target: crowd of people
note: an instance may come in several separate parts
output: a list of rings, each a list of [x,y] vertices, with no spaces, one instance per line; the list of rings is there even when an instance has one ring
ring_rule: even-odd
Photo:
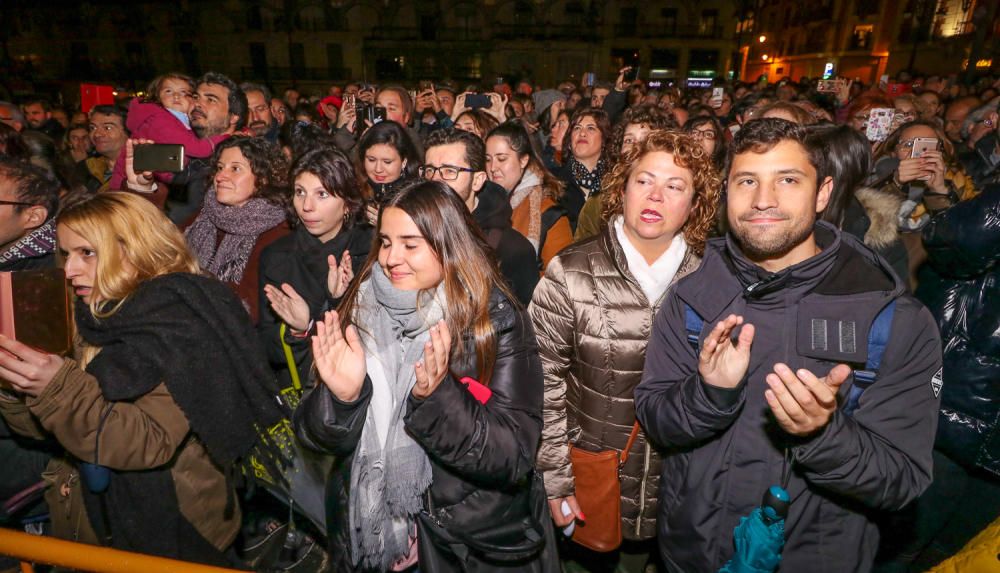
[[[64,268],[71,301],[73,352],[57,356],[0,334],[0,502],[44,491],[44,501],[4,505],[3,525],[18,528],[44,514],[42,531],[59,538],[234,568],[349,571],[481,571],[710,572],[740,569],[740,528],[755,516],[780,540],[762,571],[924,571],[940,562],[996,564],[996,548],[969,543],[978,535],[998,535],[1000,508],[1000,82],[985,76],[974,85],[902,72],[888,86],[841,81],[716,82],[707,88],[650,86],[623,68],[613,82],[457,86],[451,81],[422,81],[415,87],[348,82],[318,95],[235,81],[220,73],[160,75],[139,98],[77,111],[38,98],[0,103],[0,272]],[[183,146],[183,165],[171,172],[137,170],[138,151],[151,144]],[[305,459],[322,467],[318,481],[299,479]],[[613,461],[609,473],[595,474],[597,454]],[[306,534],[295,544],[289,506]],[[278,555],[263,555],[276,531]]]

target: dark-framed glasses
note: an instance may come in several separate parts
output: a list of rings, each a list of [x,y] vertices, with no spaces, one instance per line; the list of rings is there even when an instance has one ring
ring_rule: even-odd
[[[448,165],[437,166],[429,165],[425,165],[418,168],[419,175],[426,179],[433,179],[435,172],[439,174],[442,180],[449,181],[453,181],[457,179],[462,172],[474,173],[477,171],[471,168]]]

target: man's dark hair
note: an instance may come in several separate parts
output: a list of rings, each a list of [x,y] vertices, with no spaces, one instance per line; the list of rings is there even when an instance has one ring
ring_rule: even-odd
[[[94,114],[98,114],[116,116],[120,119],[123,130],[128,134],[129,132],[127,126],[127,110],[119,105],[108,104],[94,105],[88,113],[88,121],[93,118]]]
[[[44,111],[49,113],[51,110],[51,103],[47,99],[37,96],[26,98],[21,104],[22,108],[31,105],[37,104],[41,105]]]
[[[733,159],[737,155],[748,153],[766,153],[778,144],[784,141],[793,141],[799,144],[808,155],[810,163],[815,170],[818,178],[825,172],[825,167],[822,150],[808,144],[807,139],[809,132],[805,127],[783,119],[775,118],[762,118],[749,121],[737,132],[729,149],[726,161],[724,182],[728,178]]]
[[[240,91],[241,89],[245,95],[251,92],[260,92],[264,97],[266,104],[270,106],[272,95],[269,89],[264,85],[250,82],[244,82],[239,85]]]
[[[223,86],[228,89],[228,96],[227,101],[230,115],[237,115],[239,119],[235,127],[236,130],[243,129],[246,125],[248,114],[248,103],[245,93],[229,78],[221,73],[213,72],[207,72],[197,81],[197,85],[206,84]]]
[[[463,144],[465,149],[465,159],[470,168],[478,172],[486,170],[486,153],[484,141],[474,133],[454,128],[448,128],[432,131],[424,142],[425,152],[432,147],[457,143]]]
[[[17,201],[38,205],[47,209],[47,220],[55,216],[59,206],[59,199],[62,186],[56,177],[44,169],[24,161],[5,158],[0,158],[0,179],[13,183],[15,196]],[[14,205],[15,212],[21,212],[29,206],[26,205]]]

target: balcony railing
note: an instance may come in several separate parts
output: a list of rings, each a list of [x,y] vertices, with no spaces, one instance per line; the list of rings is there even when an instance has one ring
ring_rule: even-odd
[[[294,68],[290,67],[274,67],[270,66],[266,68],[241,67],[241,76],[243,80],[284,81],[299,80],[316,81],[337,80],[347,80],[352,79],[351,69],[344,67],[321,68],[315,67]]]
[[[377,26],[372,29],[367,36],[367,40],[410,41],[460,41],[481,40],[483,36],[482,31],[478,28],[445,28],[423,29],[416,27],[401,27]]]
[[[674,26],[670,27],[661,25],[645,24],[646,25],[628,26],[615,25],[615,34],[617,38],[639,38],[654,39],[658,38],[665,39],[673,38],[696,39],[719,39],[723,38],[725,28],[721,26],[710,27],[692,26]]]
[[[492,38],[502,40],[528,39],[533,40],[557,40],[600,41],[601,37],[600,31],[589,28],[583,25],[499,25],[491,28]]]

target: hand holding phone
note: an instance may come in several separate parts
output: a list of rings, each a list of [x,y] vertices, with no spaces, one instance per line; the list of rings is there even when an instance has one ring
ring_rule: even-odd
[[[912,158],[918,158],[928,151],[936,151],[938,148],[938,138],[919,137],[914,138],[910,156]]]
[[[137,172],[181,172],[184,168],[184,146],[179,144],[146,144],[134,145],[133,154],[133,169]]]

